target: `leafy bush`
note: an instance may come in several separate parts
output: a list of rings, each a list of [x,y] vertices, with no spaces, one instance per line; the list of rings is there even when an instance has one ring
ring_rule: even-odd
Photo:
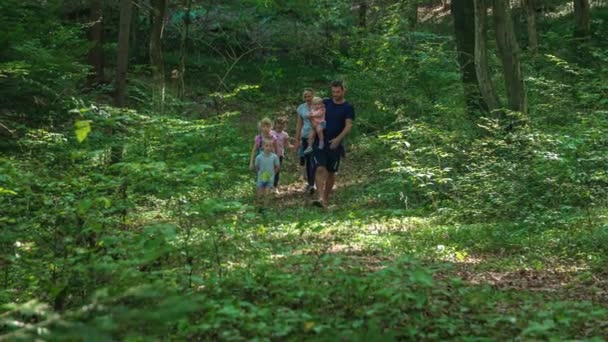
[[[32,125],[48,125],[61,124],[67,117],[67,111],[71,105],[71,97],[78,93],[79,86],[88,72],[87,67],[82,64],[83,58],[88,50],[88,43],[83,39],[84,31],[81,26],[58,21],[59,1],[27,3],[22,1],[8,0],[0,3],[0,28],[3,33],[0,43],[0,78],[2,85],[0,92],[0,107],[10,110],[6,114],[11,121]]]

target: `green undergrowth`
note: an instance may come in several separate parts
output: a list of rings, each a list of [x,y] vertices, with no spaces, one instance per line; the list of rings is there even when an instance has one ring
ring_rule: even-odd
[[[548,220],[527,215],[528,220],[468,222],[411,200],[428,201],[428,193],[415,182],[403,188],[403,178],[392,176],[392,158],[400,158],[398,151],[381,154],[386,138],[362,136],[349,149],[329,211],[325,212],[312,208],[295,174],[284,174],[284,188],[267,212],[260,216],[253,207],[253,175],[245,168],[257,117],[235,111],[203,120],[187,120],[104,109],[107,115],[86,109],[80,115],[92,123],[92,131],[80,145],[72,135],[37,131],[21,141],[24,158],[3,158],[3,208],[13,208],[2,220],[9,228],[3,237],[11,256],[3,260],[5,289],[0,294],[4,305],[1,331],[7,338],[27,340],[39,335],[55,341],[83,336],[99,339],[183,338],[208,340],[281,339],[463,339],[599,339],[606,336],[608,308],[595,277],[605,272],[605,248],[608,244],[606,211],[597,207],[593,212],[572,211]],[[102,128],[106,120],[120,120],[126,127],[120,140],[126,153],[120,162],[107,167],[108,149],[99,148],[113,139]],[[520,282],[519,272],[539,272],[534,277],[547,277],[547,289]],[[286,170],[296,170],[294,157],[286,160]],[[504,283],[485,278],[486,273],[507,279]],[[588,293],[577,288],[591,284],[599,289]],[[560,276],[561,272],[575,272],[575,276]],[[35,262],[42,259],[54,261],[49,264]],[[438,207],[446,201],[438,195]]]
[[[413,32],[400,4],[371,7],[367,33],[357,28],[355,21],[342,21],[336,11],[352,12],[350,2],[320,2],[313,7],[294,2],[250,2],[258,11],[231,13],[246,2],[217,8],[209,20],[218,26],[193,25],[192,37],[203,37],[218,50],[196,38],[187,62],[185,99],[178,99],[174,83],[169,82],[163,107],[158,105],[148,65],[132,65],[128,76],[129,110],[109,106],[111,86],[81,88],[89,70],[81,63],[88,48],[81,26],[40,5],[23,7],[13,0],[6,5],[7,48],[0,67],[2,103],[0,168],[0,341],[146,340],[225,340],[229,341],[372,340],[571,340],[600,341],[608,338],[608,143],[606,9],[592,11],[592,39],[585,43],[572,40],[572,18],[568,15],[539,18],[540,48],[535,54],[522,47],[522,66],[529,102],[529,113],[466,113],[449,15],[427,21]],[[295,153],[288,151],[282,174],[282,187],[262,215],[255,209],[254,174],[247,167],[257,122],[264,117],[290,116],[289,134],[295,133],[295,106],[300,103],[302,88],[313,87],[321,96],[329,96],[327,85],[334,78],[346,80],[348,100],[353,102],[358,115],[327,211],[312,207],[312,197],[303,193]],[[498,94],[505,95],[499,60],[489,53],[489,64]],[[290,16],[321,12],[324,16],[301,32]],[[167,72],[179,62],[178,54],[166,45]],[[132,60],[148,61],[137,52]],[[240,39],[244,27],[252,29]]]

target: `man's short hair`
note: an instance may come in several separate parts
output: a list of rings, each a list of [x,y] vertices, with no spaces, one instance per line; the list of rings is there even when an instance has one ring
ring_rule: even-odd
[[[341,87],[339,88],[344,89],[344,86],[343,81],[339,80],[335,80],[331,82],[331,86],[332,88],[335,87]]]

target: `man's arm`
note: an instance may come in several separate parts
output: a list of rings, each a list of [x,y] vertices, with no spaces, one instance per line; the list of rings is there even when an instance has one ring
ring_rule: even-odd
[[[345,136],[349,134],[352,129],[353,121],[353,119],[349,118],[345,120],[345,127],[341,133],[335,138],[331,140],[330,141],[330,149],[336,149],[341,143]]]

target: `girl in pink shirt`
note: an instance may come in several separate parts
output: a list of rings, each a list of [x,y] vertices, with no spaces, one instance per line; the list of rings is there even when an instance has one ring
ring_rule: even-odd
[[[323,150],[324,146],[324,136],[323,132],[326,127],[325,116],[325,107],[322,98],[318,97],[314,97],[312,101],[312,105],[311,112],[307,115],[310,121],[313,129],[310,132],[308,139],[308,148],[304,151],[305,155],[313,152],[312,146],[315,139],[315,134],[318,138],[319,142],[318,148]]]
[[[294,148],[294,147],[289,141],[289,135],[285,130],[288,121],[286,116],[280,116],[275,120],[274,124],[274,128],[271,132],[271,135],[276,139],[278,148],[278,154],[281,166],[283,161],[285,147]],[[280,171],[275,173],[274,186],[275,192],[278,188],[278,186],[280,175]]]

